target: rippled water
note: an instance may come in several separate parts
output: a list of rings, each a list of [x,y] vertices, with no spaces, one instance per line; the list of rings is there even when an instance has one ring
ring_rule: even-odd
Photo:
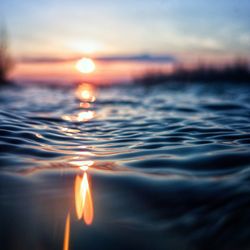
[[[84,249],[186,249],[190,250],[203,249],[250,249],[250,86],[222,86],[182,85],[147,87],[136,86],[100,88],[94,89],[88,85],[83,85],[77,89],[71,88],[29,87],[9,87],[0,90],[1,119],[0,128],[0,162],[0,236],[2,249],[64,249]]]

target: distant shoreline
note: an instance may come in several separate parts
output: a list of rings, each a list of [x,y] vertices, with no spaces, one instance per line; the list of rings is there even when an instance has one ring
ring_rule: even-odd
[[[192,69],[189,69],[183,66],[178,66],[174,69],[172,73],[168,73],[160,71],[149,71],[142,74],[134,77],[133,82],[146,85],[158,84],[172,82],[177,82],[194,83],[192,82],[209,83],[227,82],[234,83],[250,83],[250,68],[248,63],[244,61],[235,61],[233,64],[219,68],[214,66],[206,66],[201,64],[196,67]]]

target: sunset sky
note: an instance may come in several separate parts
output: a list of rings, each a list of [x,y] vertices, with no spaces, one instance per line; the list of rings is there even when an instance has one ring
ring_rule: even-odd
[[[249,0],[236,1],[232,0],[187,0],[183,1],[179,0],[128,0],[124,1],[114,0],[36,0],[32,1],[14,0],[0,0],[0,11],[1,21],[6,24],[8,30],[12,54],[21,65],[16,70],[16,75],[22,75],[29,66],[29,73],[38,70],[31,67],[29,60],[38,63],[39,59],[49,60],[53,58],[59,60],[69,60],[83,56],[96,57],[117,57],[121,58],[132,55],[131,62],[137,61],[132,57],[148,54],[153,58],[162,55],[171,55],[179,60],[188,61],[203,59],[216,61],[238,56],[250,57],[250,4]],[[151,61],[148,57],[145,61]],[[65,71],[61,67],[60,71]]]

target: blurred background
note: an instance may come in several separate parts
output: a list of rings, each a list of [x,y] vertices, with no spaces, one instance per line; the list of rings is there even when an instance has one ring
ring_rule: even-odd
[[[143,1],[116,1],[112,0],[100,1],[39,0],[28,2],[17,0],[2,0],[0,4],[0,21],[3,30],[7,31],[9,50],[15,62],[15,66],[9,75],[11,79],[22,82],[46,82],[67,83],[79,81],[88,81],[100,84],[114,82],[128,82],[146,72],[171,73],[177,68],[198,68],[210,67],[217,68],[249,64],[250,38],[249,12],[250,4],[248,0],[243,0],[239,2],[232,0],[209,1],[197,0],[182,1],[178,0],[160,1],[147,0]],[[84,75],[75,69],[75,62],[83,57],[89,57],[93,59],[96,65],[95,72],[90,75]]]

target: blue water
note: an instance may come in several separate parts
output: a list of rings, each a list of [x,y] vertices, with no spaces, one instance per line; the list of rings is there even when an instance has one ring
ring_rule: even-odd
[[[174,85],[148,87],[138,86],[109,87],[92,89],[87,88],[87,96],[81,99],[74,88],[37,86],[29,87],[14,86],[0,89],[0,163],[0,249],[63,249],[64,233],[66,217],[70,214],[70,236],[69,249],[149,249],[200,250],[223,249],[227,250],[250,249],[250,87],[245,85],[179,85]],[[74,184],[76,175],[81,175],[85,170],[81,169],[81,163],[89,166],[87,172],[93,200],[94,214],[92,225],[88,225],[82,220],[78,220],[75,211]]]

